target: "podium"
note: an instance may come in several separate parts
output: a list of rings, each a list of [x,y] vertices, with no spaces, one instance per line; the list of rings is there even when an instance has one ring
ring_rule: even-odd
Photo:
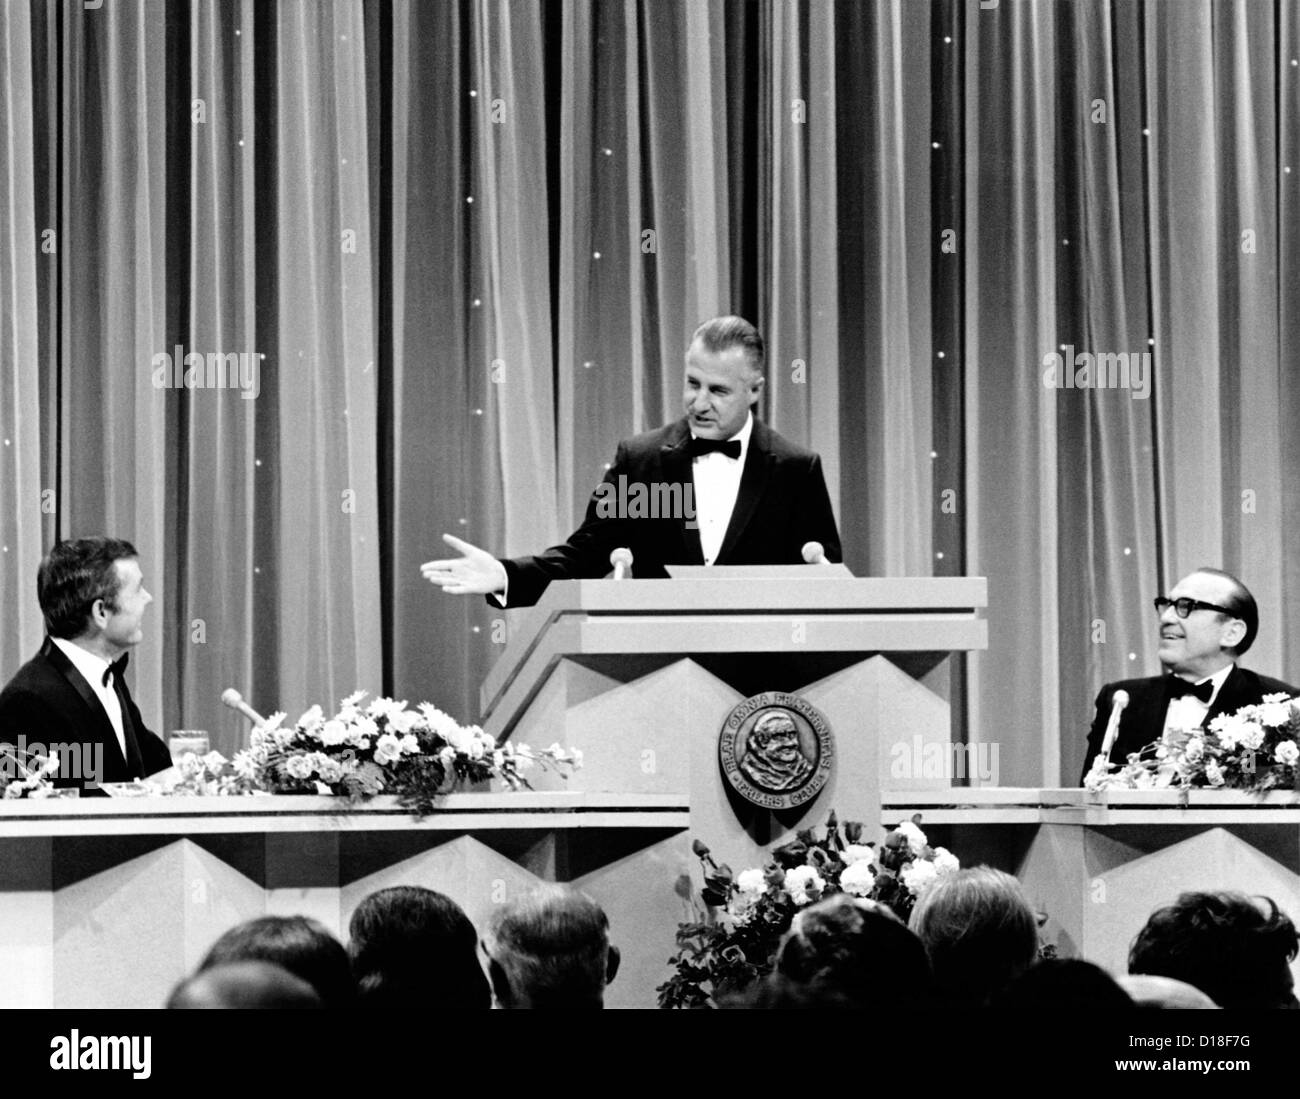
[[[824,821],[832,807],[842,820],[862,820],[874,840],[881,817],[881,789],[951,785],[951,775],[918,775],[914,760],[950,755],[949,655],[987,647],[985,578],[852,578],[840,566],[725,569],[679,579],[562,581],[551,584],[538,605],[527,612],[481,689],[482,723],[493,734],[541,747],[555,742],[584,752],[584,768],[562,786],[589,794],[685,795],[692,833],[732,866],[756,865],[763,848]],[[731,711],[743,700],[767,692],[794,693],[821,713],[832,731],[834,760],[829,778],[816,796],[795,807],[768,810],[743,799],[726,780],[719,762],[719,734]],[[561,789],[561,780],[541,775],[539,789]]]

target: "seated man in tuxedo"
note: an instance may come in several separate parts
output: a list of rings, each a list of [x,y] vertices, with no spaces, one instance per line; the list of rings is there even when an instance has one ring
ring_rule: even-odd
[[[840,561],[840,540],[818,455],[785,440],[752,414],[763,390],[764,343],[758,331],[741,317],[727,316],[707,321],[696,330],[685,358],[684,419],[620,443],[615,460],[594,493],[581,526],[566,542],[535,555],[505,561],[448,534],[443,539],[461,556],[424,563],[421,573],[436,585],[453,594],[479,593],[512,607],[533,605],[553,579],[601,578],[610,571],[610,553],[618,547],[631,550],[633,574],[641,578],[664,578],[666,565],[800,564],[805,544],[819,541],[827,561]]]
[[[94,792],[99,783],[139,779],[172,766],[167,745],[146,727],[123,679],[129,650],[141,641],[143,612],[153,598],[145,589],[136,549],[129,542],[100,536],[59,542],[42,562],[38,572],[38,597],[48,635],[39,652],[17,672],[0,694],[0,743],[45,755],[58,753],[61,766],[54,785]]]
[[[1127,756],[1160,739],[1166,729],[1207,728],[1214,717],[1262,702],[1265,695],[1280,693],[1293,696],[1300,692],[1288,684],[1239,667],[1236,662],[1252,645],[1258,630],[1258,609],[1255,599],[1241,581],[1220,569],[1202,568],[1181,580],[1167,596],[1154,599],[1159,618],[1160,640],[1157,654],[1167,673],[1163,675],[1106,684],[1097,697],[1095,718],[1089,736],[1082,783],[1102,746],[1115,692],[1123,689],[1131,699],[1121,715],[1118,732],[1109,757],[1112,763],[1123,763]]]

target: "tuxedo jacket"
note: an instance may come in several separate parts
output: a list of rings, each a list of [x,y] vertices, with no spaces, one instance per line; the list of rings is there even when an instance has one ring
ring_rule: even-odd
[[[633,518],[634,508],[617,509],[618,503],[631,501],[636,484],[652,497],[658,486],[680,486],[670,494],[677,501],[694,500],[690,434],[686,418],[620,443],[614,463],[590,501],[583,524],[565,542],[536,555],[503,561],[509,580],[508,607],[534,605],[552,579],[599,578],[610,573],[609,555],[615,548],[626,547],[633,553],[632,575],[637,578],[664,578],[669,564],[704,565],[697,524],[677,508],[678,514],[655,514]],[[822,543],[828,561],[841,561],[840,540],[818,454],[791,443],[755,418],[734,508],[716,561],[717,565],[802,564],[801,548],[810,540]]]
[[[1162,737],[1170,696],[1168,675],[1107,683],[1097,696],[1095,717],[1088,739],[1088,748],[1081,778],[1082,783],[1101,747],[1116,690],[1122,689],[1128,692],[1131,700],[1122,712],[1116,739],[1110,757],[1112,763],[1122,763],[1133,753]],[[1234,712],[1242,707],[1261,703],[1265,694],[1284,693],[1293,698],[1299,691],[1283,682],[1234,665],[1209,709],[1201,727],[1206,729],[1215,717]]]
[[[137,750],[125,759],[110,720],[94,691],[60,648],[47,638],[38,654],[18,671],[0,694],[0,743],[18,744],[20,735],[28,745],[74,744],[91,746],[91,754],[80,756],[92,767],[96,748],[102,747],[103,770],[98,782],[119,782],[144,777],[171,766],[170,753],[164,742],[147,728],[123,681],[124,711],[133,722]],[[87,789],[87,780],[93,777],[84,773],[79,776],[58,775],[53,784]]]

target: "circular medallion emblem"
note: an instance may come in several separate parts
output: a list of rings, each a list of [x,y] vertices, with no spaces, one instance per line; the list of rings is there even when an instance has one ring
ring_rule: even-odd
[[[743,798],[762,807],[779,810],[804,804],[817,794],[829,778],[834,756],[833,736],[826,718],[813,706],[795,694],[768,692],[745,699],[729,713],[719,736],[719,763],[728,782]]]

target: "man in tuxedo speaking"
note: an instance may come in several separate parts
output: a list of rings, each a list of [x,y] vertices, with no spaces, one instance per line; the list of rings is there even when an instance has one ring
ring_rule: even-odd
[[[799,564],[807,542],[820,542],[827,561],[840,561],[840,540],[818,455],[787,441],[753,415],[763,389],[764,343],[757,329],[741,317],[725,316],[706,321],[695,331],[685,358],[684,419],[618,444],[616,459],[593,494],[582,525],[565,542],[538,555],[502,560],[449,534],[442,537],[461,556],[425,563],[421,571],[432,583],[453,594],[486,594],[504,607],[534,605],[552,579],[599,578],[610,571],[610,553],[618,547],[631,550],[633,574],[641,578],[664,578],[666,565]],[[636,499],[651,501],[649,509],[623,506]],[[656,501],[673,501],[672,508],[654,507]]]
[[[123,679],[129,651],[143,639],[142,616],[152,597],[144,586],[137,552],[130,542],[99,536],[59,542],[42,562],[38,572],[38,597],[48,635],[38,653],[16,673],[0,694],[0,743],[43,755],[58,754],[61,766],[53,784],[93,792],[98,784],[142,778],[172,766],[167,745],[146,727]]]
[[[1123,763],[1127,756],[1162,738],[1164,730],[1206,728],[1214,718],[1263,701],[1265,695],[1279,693],[1294,697],[1299,692],[1288,684],[1239,667],[1235,661],[1249,649],[1258,631],[1258,609],[1255,599],[1240,580],[1221,570],[1202,567],[1179,582],[1167,596],[1154,599],[1159,618],[1160,641],[1157,654],[1167,674],[1106,684],[1097,697],[1095,718],[1089,736],[1082,783],[1101,749],[1116,692],[1124,689],[1131,699],[1121,715],[1117,735],[1109,757],[1112,763]]]

